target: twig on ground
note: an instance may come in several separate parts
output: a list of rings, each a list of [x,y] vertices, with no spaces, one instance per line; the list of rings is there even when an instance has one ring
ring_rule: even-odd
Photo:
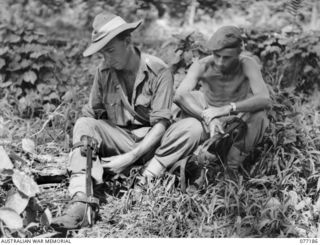
[[[45,128],[49,122],[53,119],[55,115],[57,115],[64,116],[56,112],[61,108],[61,107],[64,103],[63,101],[52,113],[53,114],[49,115],[49,117],[44,123],[41,129],[37,132],[31,135],[30,138],[31,138],[41,133]]]

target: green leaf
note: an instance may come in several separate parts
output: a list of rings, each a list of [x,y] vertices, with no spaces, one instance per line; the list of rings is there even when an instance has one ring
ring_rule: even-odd
[[[0,48],[0,54],[1,56],[5,54],[9,51],[9,48],[7,47],[3,47],[5,48]]]
[[[38,58],[41,56],[46,55],[49,53],[47,50],[42,50],[40,51],[34,52],[30,54],[30,57],[33,58],[37,59]]]
[[[33,68],[38,71],[44,66],[41,64],[33,63],[32,65],[32,69]]]
[[[25,41],[29,43],[33,41],[35,36],[33,35],[25,35],[23,38]]]
[[[38,186],[33,179],[28,176],[24,173],[20,171],[16,170],[15,169],[13,176],[12,175],[12,180],[14,184],[17,188],[20,191],[24,194],[29,197],[33,197],[34,196],[38,193],[40,192],[40,190]]]
[[[34,84],[37,78],[37,77],[36,73],[31,70],[27,71],[29,72],[24,73],[23,78],[24,81],[29,82],[33,84]]]
[[[11,208],[17,212],[19,214],[20,214],[24,211],[28,204],[29,200],[29,199],[27,196],[23,195],[19,192],[12,189],[8,192],[7,197],[7,199],[5,205],[5,207],[7,207]]]
[[[0,146],[0,160],[1,158],[0,165],[0,169],[13,169],[13,165],[11,161],[3,147],[4,146]]]
[[[313,70],[313,67],[309,65],[306,65],[303,70],[304,73],[307,73]]]
[[[5,225],[10,229],[20,229],[23,227],[23,223],[22,219],[19,215],[19,214],[14,211],[13,209],[7,207],[3,207],[1,208],[0,209],[0,220],[2,220]]]
[[[271,197],[270,199],[266,204],[266,208],[270,208],[270,209],[274,210],[278,209],[281,205],[280,201],[276,198],[275,197]]]
[[[47,207],[44,212],[41,216],[40,219],[40,223],[41,225],[46,227],[47,228],[49,227],[52,222],[52,215],[49,209]]]
[[[53,92],[51,93],[50,93],[49,97],[48,95],[49,100],[55,100],[53,99],[60,100],[60,98],[58,94],[54,92]]]
[[[21,39],[22,38],[18,35],[11,33],[10,34],[9,33],[5,39],[5,42],[16,43],[18,43]]]
[[[27,138],[23,138],[22,141],[22,149],[26,152],[32,153],[36,153],[35,148],[35,142],[32,140]]]
[[[289,194],[289,199],[287,204],[295,206],[296,204],[297,206],[298,200],[298,195],[295,191],[291,190],[288,194]]]

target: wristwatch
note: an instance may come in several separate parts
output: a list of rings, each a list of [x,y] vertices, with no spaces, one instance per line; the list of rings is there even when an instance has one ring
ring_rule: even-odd
[[[233,102],[230,103],[231,107],[232,107],[231,112],[235,112],[237,108],[235,103]]]

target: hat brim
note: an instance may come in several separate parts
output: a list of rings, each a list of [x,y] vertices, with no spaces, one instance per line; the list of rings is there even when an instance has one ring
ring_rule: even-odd
[[[110,42],[112,39],[121,33],[128,30],[134,31],[135,29],[139,27],[142,22],[142,20],[139,21],[131,23],[126,23],[120,26],[111,32],[100,40],[96,42],[90,44],[88,48],[83,52],[83,56],[86,57],[91,55],[97,52]]]

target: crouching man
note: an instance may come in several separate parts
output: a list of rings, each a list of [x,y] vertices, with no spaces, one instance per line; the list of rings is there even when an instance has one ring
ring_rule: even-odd
[[[178,88],[175,96],[174,101],[181,109],[187,117],[171,125],[164,135],[160,150],[166,158],[153,158],[143,175],[152,177],[161,175],[167,168],[171,166],[177,161],[193,153],[200,144],[217,133],[223,132],[223,123],[240,113],[244,114],[242,118],[246,122],[248,129],[243,139],[235,142],[231,147],[227,155],[227,159],[228,169],[236,171],[248,154],[261,140],[268,125],[268,120],[265,111],[270,105],[270,100],[269,93],[260,71],[260,67],[254,59],[241,54],[242,42],[240,30],[234,26],[224,26],[215,32],[207,44],[212,54],[193,63],[184,79]],[[196,89],[200,84],[200,90]],[[162,168],[156,167],[161,165]]]
[[[77,120],[73,133],[73,146],[79,145],[82,136],[89,136],[97,140],[99,151],[99,156],[93,163],[91,175],[95,186],[102,183],[103,170],[107,169],[114,173],[120,173],[136,162],[145,162],[151,159],[155,153],[160,159],[162,154],[156,152],[162,137],[170,123],[171,117],[171,108],[173,97],[173,76],[163,61],[156,57],[141,52],[131,43],[131,34],[142,22],[127,23],[119,16],[108,13],[104,13],[96,16],[93,23],[92,43],[84,52],[84,56],[89,56],[98,52],[105,58],[97,69],[88,104],[83,111],[86,117],[82,117]],[[63,215],[54,219],[51,226],[58,230],[68,230],[88,226],[87,208],[91,205],[86,196],[86,157],[82,155],[79,147],[74,147],[69,159],[72,173],[70,178],[69,193],[72,198]]]

